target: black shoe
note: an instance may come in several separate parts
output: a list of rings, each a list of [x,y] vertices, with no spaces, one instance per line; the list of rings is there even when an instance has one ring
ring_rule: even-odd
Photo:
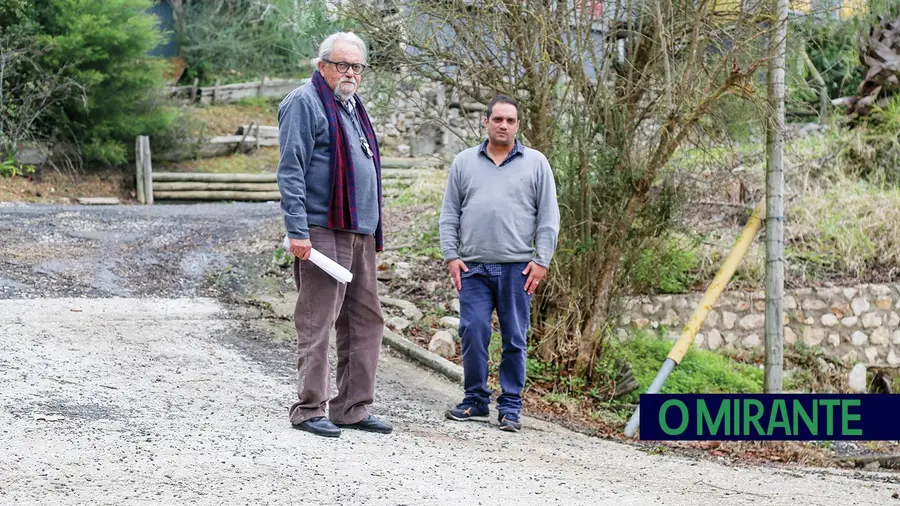
[[[337,427],[349,429],[353,429],[384,434],[390,434],[392,431],[392,426],[388,423],[380,420],[375,416],[370,414],[365,418],[357,423],[349,424],[336,424]]]
[[[293,427],[319,436],[336,438],[340,436],[341,430],[325,417],[323,416],[319,416],[304,421],[298,424],[294,424]]]

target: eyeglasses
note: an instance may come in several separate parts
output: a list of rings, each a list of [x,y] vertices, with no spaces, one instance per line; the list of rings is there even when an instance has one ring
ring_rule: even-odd
[[[340,73],[346,73],[348,69],[352,68],[354,75],[360,75],[369,67],[365,64],[359,63],[350,63],[342,61],[340,62],[336,62],[326,59],[322,59],[327,63],[333,64]]]

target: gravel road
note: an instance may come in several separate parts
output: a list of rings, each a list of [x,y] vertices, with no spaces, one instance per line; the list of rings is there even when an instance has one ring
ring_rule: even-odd
[[[215,280],[210,277],[254,254],[270,252],[280,244],[281,222],[277,203],[212,205],[98,206],[48,206],[8,204],[0,206],[0,297],[130,297],[161,296],[165,297],[211,295]]]
[[[892,504],[893,474],[727,466],[668,455],[650,455],[632,446],[588,437],[530,418],[521,434],[504,434],[493,424],[444,421],[441,412],[460,397],[460,388],[383,350],[375,411],[394,423],[396,432],[387,436],[347,431],[337,440],[325,440],[290,428],[286,413],[294,395],[291,344],[274,341],[266,321],[252,318],[252,312],[210,297],[209,273],[269,249],[278,224],[277,207],[266,205],[225,205],[85,208],[0,205],[0,281],[0,504],[311,504],[424,505],[438,504],[603,505],[849,505]]]

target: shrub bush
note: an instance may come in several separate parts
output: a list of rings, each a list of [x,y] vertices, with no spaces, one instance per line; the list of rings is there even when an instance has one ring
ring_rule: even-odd
[[[757,367],[736,362],[728,357],[711,351],[701,350],[692,347],[688,351],[682,361],[669,376],[662,388],[661,393],[677,394],[684,393],[761,393],[763,381],[763,371]],[[639,390],[622,398],[622,402],[637,401],[639,394],[645,392],[655,377],[673,345],[673,341],[644,332],[638,332],[630,340],[612,345],[612,354],[623,358],[631,365],[634,375],[640,386]]]
[[[165,61],[145,56],[160,40],[156,17],[146,11],[151,5],[150,0],[4,0],[0,5],[0,12],[10,17],[0,16],[0,24],[5,34],[13,34],[29,48],[33,65],[29,73],[19,73],[18,78],[40,84],[43,75],[51,74],[75,83],[74,87],[61,88],[62,96],[54,97],[55,109],[52,114],[46,114],[40,128],[45,137],[77,143],[84,159],[112,164],[125,162],[135,135],[151,135],[164,130],[173,119],[173,112],[165,107],[161,93]]]
[[[148,0],[52,0],[46,17],[40,20],[43,29],[37,40],[49,48],[43,64],[54,67],[67,67],[69,75],[86,89],[87,100],[71,100],[65,104],[63,128],[73,131],[86,159],[110,163],[121,163],[127,160],[127,151],[136,135],[150,135],[165,130],[174,114],[162,107],[161,87],[164,83],[165,60],[144,56],[160,41],[156,18],[146,12],[152,3]]]
[[[343,23],[328,18],[323,2],[319,0],[275,0],[268,2],[244,0],[227,0],[222,2],[196,2],[189,5],[185,12],[185,27],[181,43],[187,67],[182,80],[188,83],[199,77],[202,84],[213,84],[218,78],[222,83],[251,81],[263,77],[287,77],[308,73],[309,62],[321,40],[331,32],[343,28]]]

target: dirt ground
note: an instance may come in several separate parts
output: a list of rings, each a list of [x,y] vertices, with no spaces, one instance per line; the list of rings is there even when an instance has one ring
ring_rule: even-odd
[[[135,202],[133,175],[117,169],[102,169],[75,176],[64,175],[48,168],[34,175],[10,177],[0,177],[0,202],[20,202],[57,204],[74,203],[78,197],[116,197],[123,203]]]

